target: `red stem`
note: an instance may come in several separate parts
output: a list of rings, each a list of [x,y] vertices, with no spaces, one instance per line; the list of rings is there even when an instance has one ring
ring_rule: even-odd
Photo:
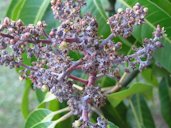
[[[42,43],[46,44],[50,44],[53,42],[51,40],[41,39],[37,40],[25,40],[27,41],[31,43],[31,42]],[[64,40],[67,41],[69,43],[77,42],[80,40],[77,38],[68,38]],[[8,34],[2,33],[0,33],[0,36],[6,37],[12,39],[14,39],[14,37]],[[46,34],[46,36],[47,36],[47,35]]]
[[[96,72],[92,73],[89,75],[87,86],[93,86],[95,84],[96,78]]]
[[[73,75],[70,75],[69,78],[74,79],[72,80],[78,81],[82,83],[87,84],[88,82],[88,81],[77,77]]]

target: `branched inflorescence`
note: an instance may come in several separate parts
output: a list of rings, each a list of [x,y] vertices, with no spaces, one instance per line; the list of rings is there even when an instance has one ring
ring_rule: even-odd
[[[147,8],[142,7],[138,2],[132,9],[120,10],[114,15],[107,20],[109,24],[112,32],[106,39],[102,39],[97,33],[98,29],[98,25],[95,18],[90,13],[80,17],[80,9],[85,4],[84,0],[67,0],[63,2],[62,0],[52,0],[51,2],[53,11],[55,18],[62,21],[61,25],[57,28],[52,29],[48,35],[45,31],[46,25],[44,22],[38,22],[36,26],[31,24],[26,26],[21,20],[13,21],[8,18],[5,18],[0,25],[0,64],[8,66],[11,68],[23,67],[20,73],[22,78],[30,78],[37,88],[43,88],[45,87],[56,96],[59,101],[67,101],[69,107],[74,115],[81,115],[79,122],[80,127],[102,128],[106,128],[106,121],[99,117],[96,124],[91,123],[89,119],[89,114],[92,110],[91,107],[99,108],[105,104],[106,97],[97,84],[96,81],[99,75],[103,76],[108,75],[117,77],[119,80],[118,71],[119,66],[128,63],[131,69],[138,67],[141,70],[150,64],[150,61],[152,57],[152,53],[158,48],[162,46],[159,41],[164,35],[165,30],[158,25],[154,33],[152,38],[144,40],[144,43],[142,47],[136,49],[133,54],[124,56],[119,54],[118,52],[121,47],[121,42],[114,43],[112,39],[117,36],[121,36],[125,38],[129,37],[131,34],[135,25],[139,25],[145,22],[144,18],[147,12]],[[76,70],[81,70],[88,75],[88,79],[86,80],[76,77],[71,73]],[[69,51],[78,51],[84,56],[75,62],[69,55]],[[82,90],[77,90],[73,85],[75,81],[82,82],[85,86]],[[27,56],[27,59],[36,58],[37,60],[29,64],[24,61]],[[75,126],[78,122],[73,123],[74,128],[79,126]]]

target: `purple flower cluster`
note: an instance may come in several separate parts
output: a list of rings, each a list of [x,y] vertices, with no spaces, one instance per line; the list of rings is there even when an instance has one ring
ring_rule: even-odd
[[[122,44],[121,42],[113,43],[113,37],[120,36],[126,38],[131,35],[134,26],[144,23],[144,18],[147,12],[147,8],[142,7],[138,2],[132,9],[120,10],[115,15],[111,16],[108,20],[112,33],[105,39],[99,36],[98,35],[98,25],[96,20],[90,13],[83,16],[80,16],[81,7],[85,4],[84,0],[68,0],[64,1],[60,0],[52,0],[51,2],[53,11],[55,18],[62,21],[61,25],[57,28],[53,28],[48,34],[45,30],[46,26],[45,22],[39,22],[35,25],[30,24],[26,26],[21,20],[13,21],[8,18],[5,18],[0,25],[0,64],[8,66],[11,68],[16,68],[21,67],[20,74],[22,78],[30,78],[34,84],[35,87],[40,88],[46,88],[56,96],[59,101],[66,101],[73,115],[81,115],[79,120],[72,125],[75,126],[79,121],[81,122],[80,127],[83,128],[87,127],[96,128],[106,128],[107,126],[106,121],[99,117],[96,124],[92,124],[89,119],[89,115],[92,111],[91,107],[99,108],[105,104],[106,96],[99,87],[96,82],[99,75],[103,76],[108,75],[116,77],[118,80],[120,77],[119,66],[128,63],[131,70],[137,67],[141,70],[147,66],[148,66],[152,57],[152,53],[158,48],[162,46],[159,41],[164,35],[164,28],[162,28],[158,25],[154,33],[152,38],[144,40],[143,47],[137,48],[133,54],[125,56],[119,54]],[[69,51],[78,51],[84,56],[75,62],[69,55]],[[71,74],[76,70],[81,70],[88,75],[88,79],[85,80]],[[76,82],[80,82],[85,85],[81,90],[73,86]],[[26,63],[25,58],[29,60],[35,58],[37,59],[30,63]]]

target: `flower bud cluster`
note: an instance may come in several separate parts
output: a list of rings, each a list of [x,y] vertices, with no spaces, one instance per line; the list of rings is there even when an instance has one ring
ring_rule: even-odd
[[[86,4],[85,3],[84,0],[63,0],[65,1],[61,0],[52,0],[51,3],[52,7],[51,7],[56,19],[64,21],[65,20],[69,19],[73,19],[79,15],[80,11],[82,6]]]
[[[53,29],[50,33],[50,35],[54,42],[54,45],[60,44],[60,46],[61,50],[65,51],[72,50],[77,50],[81,52],[84,52],[85,49],[96,47],[94,46],[98,44],[97,36],[97,32],[98,26],[96,21],[92,15],[88,14],[86,15],[84,15],[81,19],[80,17],[73,21],[67,20],[60,25],[57,30],[55,30]]]
[[[144,44],[143,47],[135,49],[135,53],[127,56],[126,55],[124,59],[128,62],[130,66],[134,69],[137,64],[139,65],[139,69],[140,71],[146,67],[150,64],[150,61],[152,57],[152,53],[158,48],[161,48],[162,46],[161,42],[160,41],[161,38],[163,38],[165,32],[164,28],[162,28],[158,25],[156,29],[153,33],[153,38],[147,39],[144,40]]]
[[[93,128],[107,128],[107,120],[103,119],[105,118],[99,117],[97,119],[97,123],[86,122],[86,123],[81,120],[77,120],[74,122],[73,123],[73,128],[88,128],[86,127]]]
[[[131,35],[132,31],[133,31],[133,27],[134,25],[138,25],[144,23],[144,19],[146,14],[148,10],[148,9],[143,7],[138,3],[132,8],[134,9],[130,9],[128,8],[124,11],[120,9],[118,9],[118,13],[111,17],[110,17],[108,21],[111,28],[112,33],[115,35],[119,35],[124,37],[125,38],[126,38]]]

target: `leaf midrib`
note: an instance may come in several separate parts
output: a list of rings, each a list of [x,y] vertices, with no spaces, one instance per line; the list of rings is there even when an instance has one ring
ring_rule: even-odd
[[[97,9],[101,15],[104,20],[108,19],[107,18],[107,15],[106,17],[105,13],[102,12],[96,0],[93,0],[94,4],[97,8]],[[100,1],[99,0],[99,2],[100,2]]]
[[[50,1],[51,0],[44,0],[39,9],[36,15],[34,22],[34,24],[38,22],[38,21],[42,19],[49,5]]]

